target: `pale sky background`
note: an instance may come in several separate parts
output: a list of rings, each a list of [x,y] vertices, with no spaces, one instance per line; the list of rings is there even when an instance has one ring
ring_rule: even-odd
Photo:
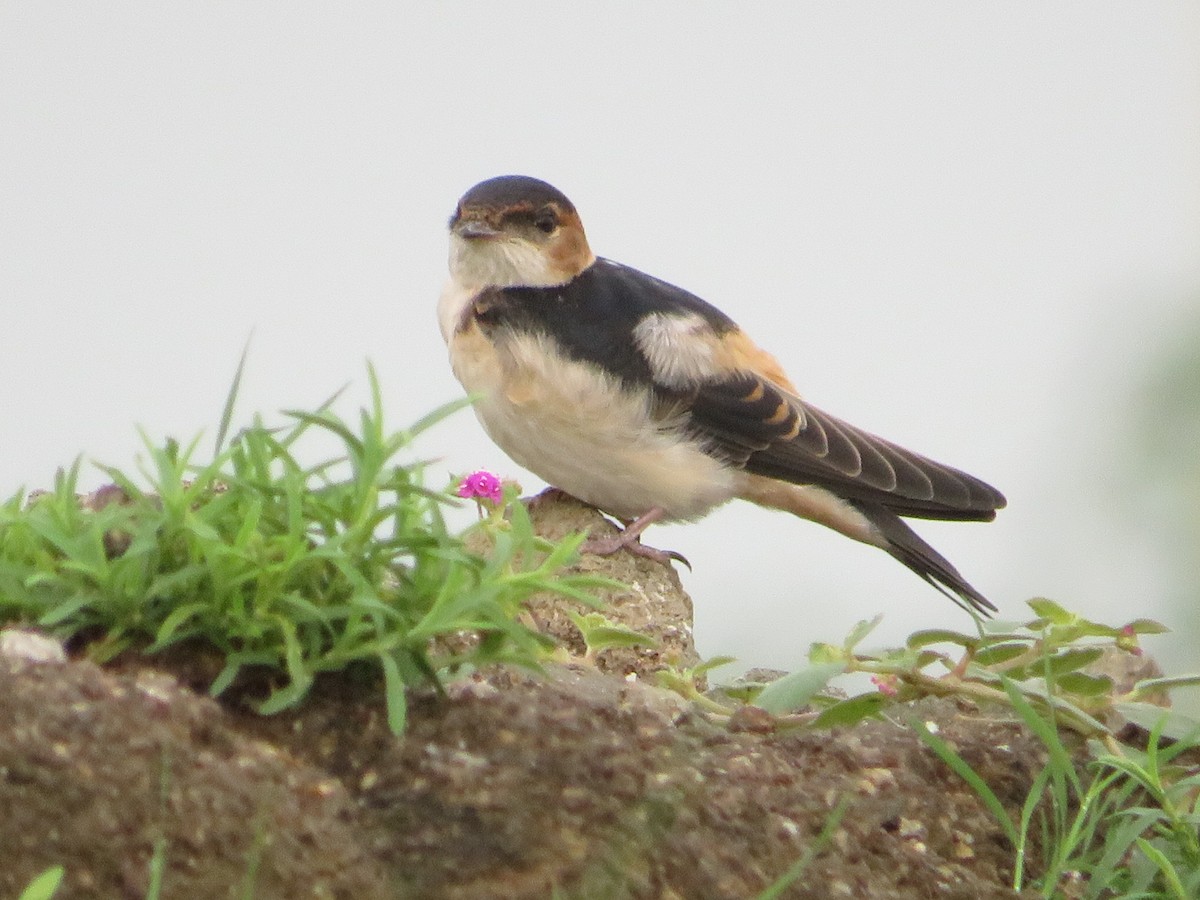
[[[506,172],[536,175],[560,187],[579,207],[595,251],[693,290],[726,311],[781,360],[809,400],[856,424],[987,479],[1006,492],[1011,505],[994,524],[914,524],[1009,616],[1025,615],[1024,599],[1041,594],[1110,622],[1158,615],[1181,631],[1149,645],[1174,670],[1200,666],[1195,596],[1171,608],[1163,600],[1200,581],[1161,551],[1174,522],[1163,508],[1138,502],[1128,467],[1140,392],[1179,332],[1200,320],[1200,3],[633,4],[17,3],[0,0],[0,302],[2,310],[0,494],[44,485],[77,454],[127,467],[140,448],[135,426],[184,438],[213,429],[240,350],[255,331],[240,413],[313,405],[350,380],[348,412],[366,399],[364,360],[377,364],[397,427],[459,395],[435,324],[434,305],[445,275],[445,222],[458,196],[478,180]],[[813,640],[838,641],[857,620],[886,612],[876,643],[895,642],[917,627],[970,626],[964,615],[887,556],[804,522],[740,505],[693,525],[652,528],[647,541],[687,555],[700,652],[735,654],[745,665],[796,666]],[[421,441],[419,455],[446,458],[437,474],[486,466],[540,488],[493,447],[466,411]]]

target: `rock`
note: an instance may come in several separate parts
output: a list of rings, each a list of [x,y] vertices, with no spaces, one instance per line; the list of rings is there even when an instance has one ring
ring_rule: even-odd
[[[610,648],[597,653],[595,663],[602,672],[646,678],[668,665],[686,669],[700,662],[692,633],[693,606],[674,568],[622,550],[606,558],[585,554],[578,563],[566,571],[605,576],[624,584],[624,588],[595,590],[595,595],[605,602],[601,613],[614,623],[649,636],[656,642],[654,647]],[[591,533],[595,538],[617,533],[614,525],[593,508],[557,491],[547,499],[535,498],[528,506],[536,533],[555,542],[572,533]],[[586,651],[581,635],[566,613],[568,609],[583,613],[590,610],[585,605],[542,594],[528,604],[533,623],[578,657]]]
[[[840,803],[848,804],[839,826],[799,879],[780,895],[791,898],[1010,898],[1012,851],[990,813],[909,729],[883,720],[831,732],[781,729],[755,712],[743,713],[733,729],[711,720],[680,697],[649,684],[657,666],[694,663],[690,603],[671,569],[620,552],[611,558],[584,557],[579,569],[629,581],[605,615],[660,639],[655,652],[605,652],[598,661],[551,666],[544,678],[501,668],[450,684],[444,698],[414,692],[404,738],[389,734],[379,686],[345,674],[323,676],[302,707],[266,718],[252,713],[233,690],[217,702],[202,693],[215,668],[210,651],[180,646],[153,658],[129,657],[105,670],[83,660],[35,663],[13,638],[0,640],[0,896],[15,896],[38,872],[57,863],[67,867],[63,898],[144,897],[156,853],[163,866],[163,898],[405,898],[471,900],[566,898],[752,898],[802,858]],[[930,699],[912,707],[986,779],[1010,813],[1017,813],[1044,758],[1041,744],[1006,717]],[[552,537],[582,527],[611,528],[590,509],[553,497],[532,510],[537,527]],[[558,601],[540,597],[530,617],[549,632],[578,642]]]
[[[65,663],[67,659],[66,651],[60,642],[30,629],[11,628],[0,631],[0,657],[6,657],[10,660],[19,660],[29,664],[58,663]]]
[[[6,655],[0,658],[0,839],[0,896],[16,897],[35,874],[57,863],[67,868],[61,898],[146,897],[152,858],[158,845],[167,865],[161,897],[212,898],[239,895],[235,889],[251,878],[259,897],[388,897],[386,868],[359,841],[354,798],[337,779],[238,729],[238,721],[215,702],[180,686],[173,677],[151,672],[113,675],[86,661],[35,666]]]

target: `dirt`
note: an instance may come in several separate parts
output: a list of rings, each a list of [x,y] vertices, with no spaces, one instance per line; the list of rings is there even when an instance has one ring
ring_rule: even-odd
[[[556,664],[543,678],[499,669],[451,686],[447,697],[413,695],[407,733],[399,740],[388,732],[378,683],[350,674],[321,678],[302,708],[266,718],[251,712],[235,693],[216,702],[203,693],[214,669],[212,656],[194,647],[105,667],[63,656],[56,644],[21,632],[0,643],[0,894],[11,898],[43,868],[62,863],[68,872],[60,898],[146,897],[155,858],[161,861],[163,898],[753,898],[803,857],[840,803],[848,803],[839,826],[783,898],[1009,898],[1013,852],[990,813],[905,725],[885,719],[831,732],[780,729],[769,717],[742,715],[731,725],[714,722],[682,698],[650,685],[653,668],[692,657],[690,603],[670,571],[649,560],[617,557],[618,571],[591,557],[584,564],[636,583],[609,617],[648,623],[677,642],[667,651],[627,651],[594,664]],[[951,742],[1015,815],[1044,759],[1039,742],[1001,714],[938,699],[910,708]],[[549,530],[596,521],[555,501],[534,512]],[[542,611],[542,618],[565,630],[562,614]]]

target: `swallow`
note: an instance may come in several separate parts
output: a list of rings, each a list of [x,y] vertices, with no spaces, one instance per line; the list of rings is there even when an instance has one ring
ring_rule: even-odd
[[[803,399],[774,357],[755,344],[728,315],[686,290],[592,253],[576,206],[554,186],[529,176],[502,176],[481,182],[462,195],[449,221],[449,279],[438,303],[438,317],[454,374],[475,400],[474,409],[486,432],[513,460],[553,486],[617,518],[625,527],[615,538],[588,540],[586,552],[610,553],[622,548],[663,560],[672,555],[641,545],[643,529],[657,521],[694,521],[735,497],[816,522],[858,541],[882,549],[964,608],[986,615],[997,608],[902,520],[906,518],[989,522],[1006,502],[1001,492],[972,475],[934,461],[835,418]]]

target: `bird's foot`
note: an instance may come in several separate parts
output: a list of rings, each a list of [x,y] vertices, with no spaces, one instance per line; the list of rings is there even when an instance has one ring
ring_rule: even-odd
[[[617,534],[606,538],[589,538],[580,548],[581,552],[607,556],[624,549],[635,555],[651,559],[663,565],[669,565],[672,560],[680,562],[691,570],[690,562],[681,554],[675,551],[667,551],[647,546],[641,542],[641,534],[647,526],[663,517],[663,510],[655,508],[633,521],[624,523],[626,527]]]
[[[623,548],[632,554],[653,560],[663,565],[669,565],[672,560],[680,562],[690,570],[692,569],[689,560],[677,551],[657,549],[644,544],[636,537],[628,541],[621,541],[624,532],[615,536],[603,539],[588,539],[580,548],[581,552],[604,556],[610,555]]]

